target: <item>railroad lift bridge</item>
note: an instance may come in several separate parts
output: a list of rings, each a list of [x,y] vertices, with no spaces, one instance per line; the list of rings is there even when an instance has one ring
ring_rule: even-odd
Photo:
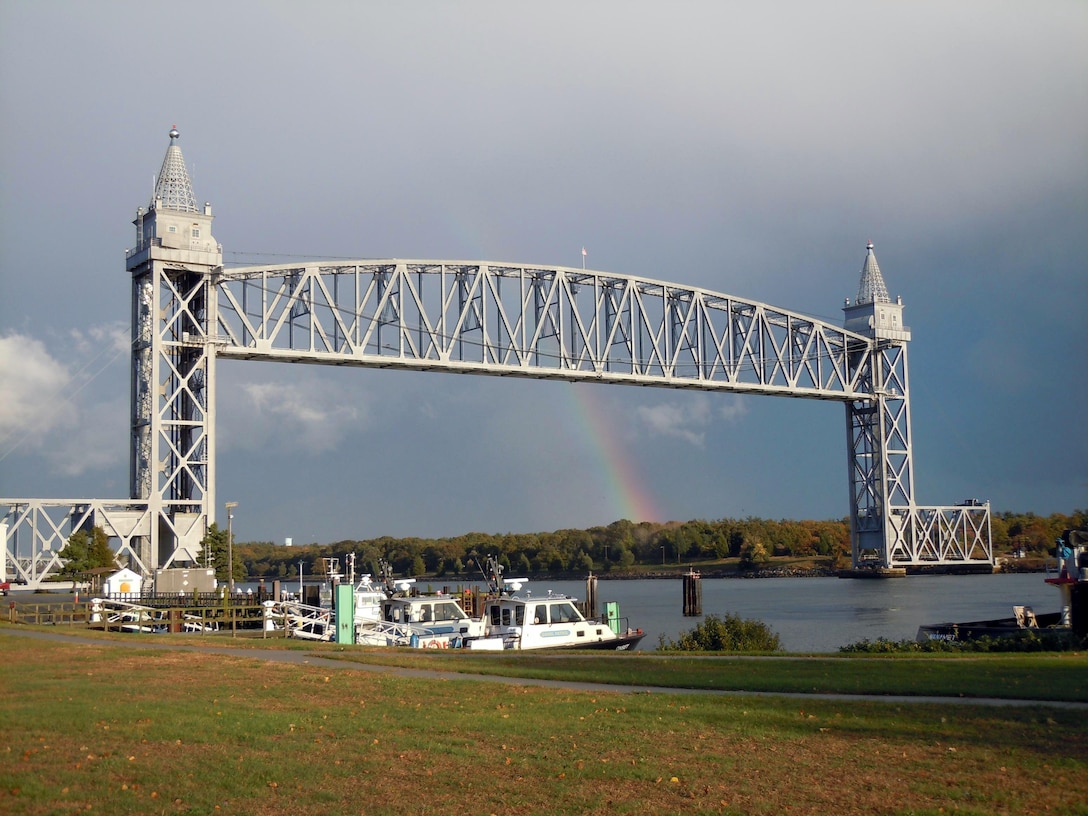
[[[870,242],[863,264],[857,298],[846,301],[842,327],[760,302],[659,280],[575,268],[480,261],[418,260],[315,261],[227,268],[213,234],[211,205],[198,206],[174,128],[149,208],[137,210],[135,246],[125,260],[132,284],[130,495],[127,499],[0,499],[6,559],[0,578],[36,586],[61,567],[59,553],[73,531],[103,527],[121,559],[146,576],[161,568],[200,565],[201,542],[216,511],[216,361],[220,358],[401,369],[757,394],[840,401],[845,407],[852,560],[854,568],[891,573],[918,566],[993,567],[989,504],[975,502],[927,507],[915,502],[907,355],[910,331],[903,323],[903,303],[890,298]]]

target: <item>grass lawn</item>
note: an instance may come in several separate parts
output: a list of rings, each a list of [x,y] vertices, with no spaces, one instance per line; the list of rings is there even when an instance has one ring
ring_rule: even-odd
[[[424,650],[363,649],[326,647],[321,654],[349,661],[480,674],[695,689],[801,693],[825,693],[1006,698],[1026,700],[1088,702],[1088,653],[1007,653],[1001,654],[842,656],[742,656],[645,653],[487,654],[458,650],[437,653]]]
[[[464,679],[441,680],[279,663],[213,653],[111,645],[36,641],[0,632],[0,724],[0,814],[423,814],[649,814],[653,813],[966,814],[1088,813],[1088,719],[1084,711],[1042,706],[974,706],[556,690]],[[733,673],[737,663],[684,658],[672,667],[679,672]],[[669,658],[608,659],[596,659],[606,672],[671,663]],[[876,675],[906,661],[831,659],[820,662],[863,665]],[[455,655],[426,655],[417,666],[449,669]],[[577,657],[549,661],[585,673],[596,658]],[[778,661],[748,661],[753,664],[786,666]],[[283,645],[255,642],[254,649]]]

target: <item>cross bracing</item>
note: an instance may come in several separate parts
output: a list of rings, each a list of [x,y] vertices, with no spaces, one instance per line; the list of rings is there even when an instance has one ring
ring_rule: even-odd
[[[0,574],[5,580],[35,588],[40,587],[64,565],[59,555],[73,534],[80,531],[90,534],[94,527],[101,527],[111,540],[117,559],[146,575],[151,575],[160,564],[148,559],[144,542],[150,540],[154,531],[177,541],[203,537],[202,517],[197,513],[171,513],[159,518],[148,502],[125,499],[0,499],[0,530],[5,530],[7,562]],[[156,529],[162,523],[163,529]]]
[[[217,319],[211,340],[222,357],[417,369],[440,369],[456,372],[737,391],[838,400],[869,399],[865,390],[868,338],[809,317],[754,301],[656,280],[576,269],[477,262],[391,260],[226,268],[216,277]]]
[[[564,267],[485,262],[369,260],[223,268],[221,247],[211,235],[212,207],[198,208],[178,142],[174,128],[150,209],[136,211],[136,245],[125,258],[132,281],[130,499],[0,499],[0,537],[6,541],[0,573],[37,586],[60,566],[59,554],[71,533],[100,525],[115,542],[118,555],[147,576],[156,567],[199,560],[203,536],[215,517],[215,363],[217,356],[302,363],[383,367],[751,393],[842,401],[846,410],[853,564],[887,566],[992,564],[989,505],[922,506],[915,503],[906,346],[911,333],[902,323],[902,301],[891,301],[870,242],[855,303],[846,302],[843,327],[755,301],[659,280]]]

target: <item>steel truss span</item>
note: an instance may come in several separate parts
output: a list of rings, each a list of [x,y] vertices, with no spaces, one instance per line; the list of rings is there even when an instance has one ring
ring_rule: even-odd
[[[125,255],[132,286],[132,358],[130,400],[130,498],[126,500],[0,499],[1,581],[10,572],[29,586],[45,580],[60,566],[59,554],[71,533],[99,526],[108,532],[119,555],[143,573],[201,560],[203,538],[216,513],[216,359],[227,358],[421,370],[746,393],[840,401],[845,405],[848,452],[851,541],[853,566],[992,565],[989,504],[925,507],[915,503],[907,357],[909,337],[901,300],[892,301],[869,243],[856,300],[846,302],[842,327],[758,302],[659,280],[575,268],[480,261],[412,260],[304,261],[287,265],[223,267],[222,246],[213,238],[211,204],[197,205],[174,127],[151,203],[136,210],[136,245]]]
[[[224,269],[216,278],[217,320],[210,339],[221,357],[427,370],[730,391],[839,400],[869,400],[866,390],[869,340],[862,335],[762,303],[660,281],[578,269],[479,262],[382,260]]]
[[[143,573],[199,558],[202,535],[214,516],[214,364],[216,357],[537,378],[764,394],[841,401],[846,405],[853,565],[889,567],[992,564],[989,506],[927,506],[915,505],[905,333],[872,331],[868,336],[762,303],[661,281],[569,268],[476,262],[388,260],[222,268],[218,257],[185,256],[184,263],[154,245],[133,256],[133,500],[0,499],[8,545],[7,575],[35,587],[60,567],[58,555],[73,532],[101,525],[118,544],[118,554]]]

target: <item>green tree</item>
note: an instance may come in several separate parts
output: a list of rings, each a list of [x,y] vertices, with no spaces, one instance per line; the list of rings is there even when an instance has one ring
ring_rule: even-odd
[[[570,569],[577,572],[587,574],[592,573],[594,565],[592,557],[584,551],[580,551],[573,556],[571,560]]]
[[[90,537],[85,530],[78,530],[71,535],[66,545],[58,555],[65,563],[60,572],[61,575],[72,577],[96,568],[117,569],[116,557],[109,545],[109,539],[102,527],[95,526]]]
[[[221,529],[214,523],[209,526],[207,533],[201,542],[208,565],[215,569],[216,578],[225,583],[229,583],[228,557],[230,548],[228,544],[227,530]],[[243,557],[238,547],[233,547],[233,577],[236,582],[246,579],[246,570]]]
[[[527,576],[531,571],[531,564],[529,558],[525,553],[520,553],[515,562],[516,566],[515,570],[518,576]]]

